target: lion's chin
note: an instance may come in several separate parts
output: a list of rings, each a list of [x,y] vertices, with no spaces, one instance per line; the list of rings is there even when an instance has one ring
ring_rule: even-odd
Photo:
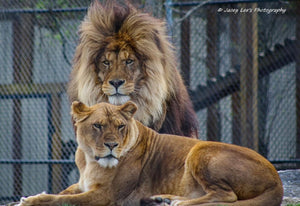
[[[114,105],[120,105],[124,104],[130,100],[130,97],[126,95],[122,95],[117,94],[113,95],[112,95],[108,97],[109,104],[110,103]]]
[[[109,156],[101,158],[97,161],[101,167],[107,168],[111,168],[116,167],[119,161],[115,157]]]

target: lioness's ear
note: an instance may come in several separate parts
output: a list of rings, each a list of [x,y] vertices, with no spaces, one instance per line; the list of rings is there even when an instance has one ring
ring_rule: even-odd
[[[130,101],[128,102],[123,105],[122,105],[120,110],[121,112],[125,117],[125,118],[129,119],[133,117],[133,116],[137,110],[138,109],[135,103],[134,103]]]
[[[90,108],[81,102],[78,101],[74,101],[71,106],[71,114],[73,118],[76,122],[78,122],[82,121],[88,117],[88,115],[93,111]]]

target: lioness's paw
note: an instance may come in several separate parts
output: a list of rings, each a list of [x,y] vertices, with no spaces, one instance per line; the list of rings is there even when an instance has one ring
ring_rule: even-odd
[[[170,206],[181,206],[181,204],[179,203],[183,202],[179,200],[175,200],[171,202]]]
[[[143,206],[169,206],[171,202],[171,200],[166,198],[162,199],[164,198],[158,197],[154,197],[150,198],[145,198],[141,199],[140,205]]]
[[[17,204],[15,205],[18,206],[26,206],[31,205],[25,200],[28,198],[25,197],[23,197],[19,200],[21,201]]]
[[[42,193],[32,196],[27,197],[23,197],[20,199],[20,203],[15,206],[29,206],[34,205],[35,200],[34,202],[34,200],[39,199],[42,195],[46,194],[46,192],[42,192]]]
[[[157,203],[159,203],[163,205],[170,205],[171,201],[169,198],[155,197],[154,196],[154,201]]]

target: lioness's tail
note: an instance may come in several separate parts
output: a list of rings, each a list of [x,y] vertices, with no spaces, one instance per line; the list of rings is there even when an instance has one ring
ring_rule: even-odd
[[[280,206],[282,201],[283,193],[283,189],[281,185],[279,184],[274,187],[270,188],[264,192],[260,195],[251,199],[245,200],[239,200],[233,203],[223,203],[221,202],[217,203],[213,203],[201,204],[201,206]]]

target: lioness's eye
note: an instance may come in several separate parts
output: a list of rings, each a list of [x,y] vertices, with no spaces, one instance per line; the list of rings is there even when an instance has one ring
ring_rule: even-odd
[[[131,59],[127,59],[126,61],[126,65],[130,65],[133,64],[134,60]]]
[[[93,127],[100,130],[102,129],[102,125],[100,124],[95,123],[94,125],[93,123]]]
[[[124,128],[126,126],[124,125],[119,125],[118,128],[120,130]]]
[[[102,62],[105,66],[109,66],[110,64],[111,63],[107,60],[105,60]]]

